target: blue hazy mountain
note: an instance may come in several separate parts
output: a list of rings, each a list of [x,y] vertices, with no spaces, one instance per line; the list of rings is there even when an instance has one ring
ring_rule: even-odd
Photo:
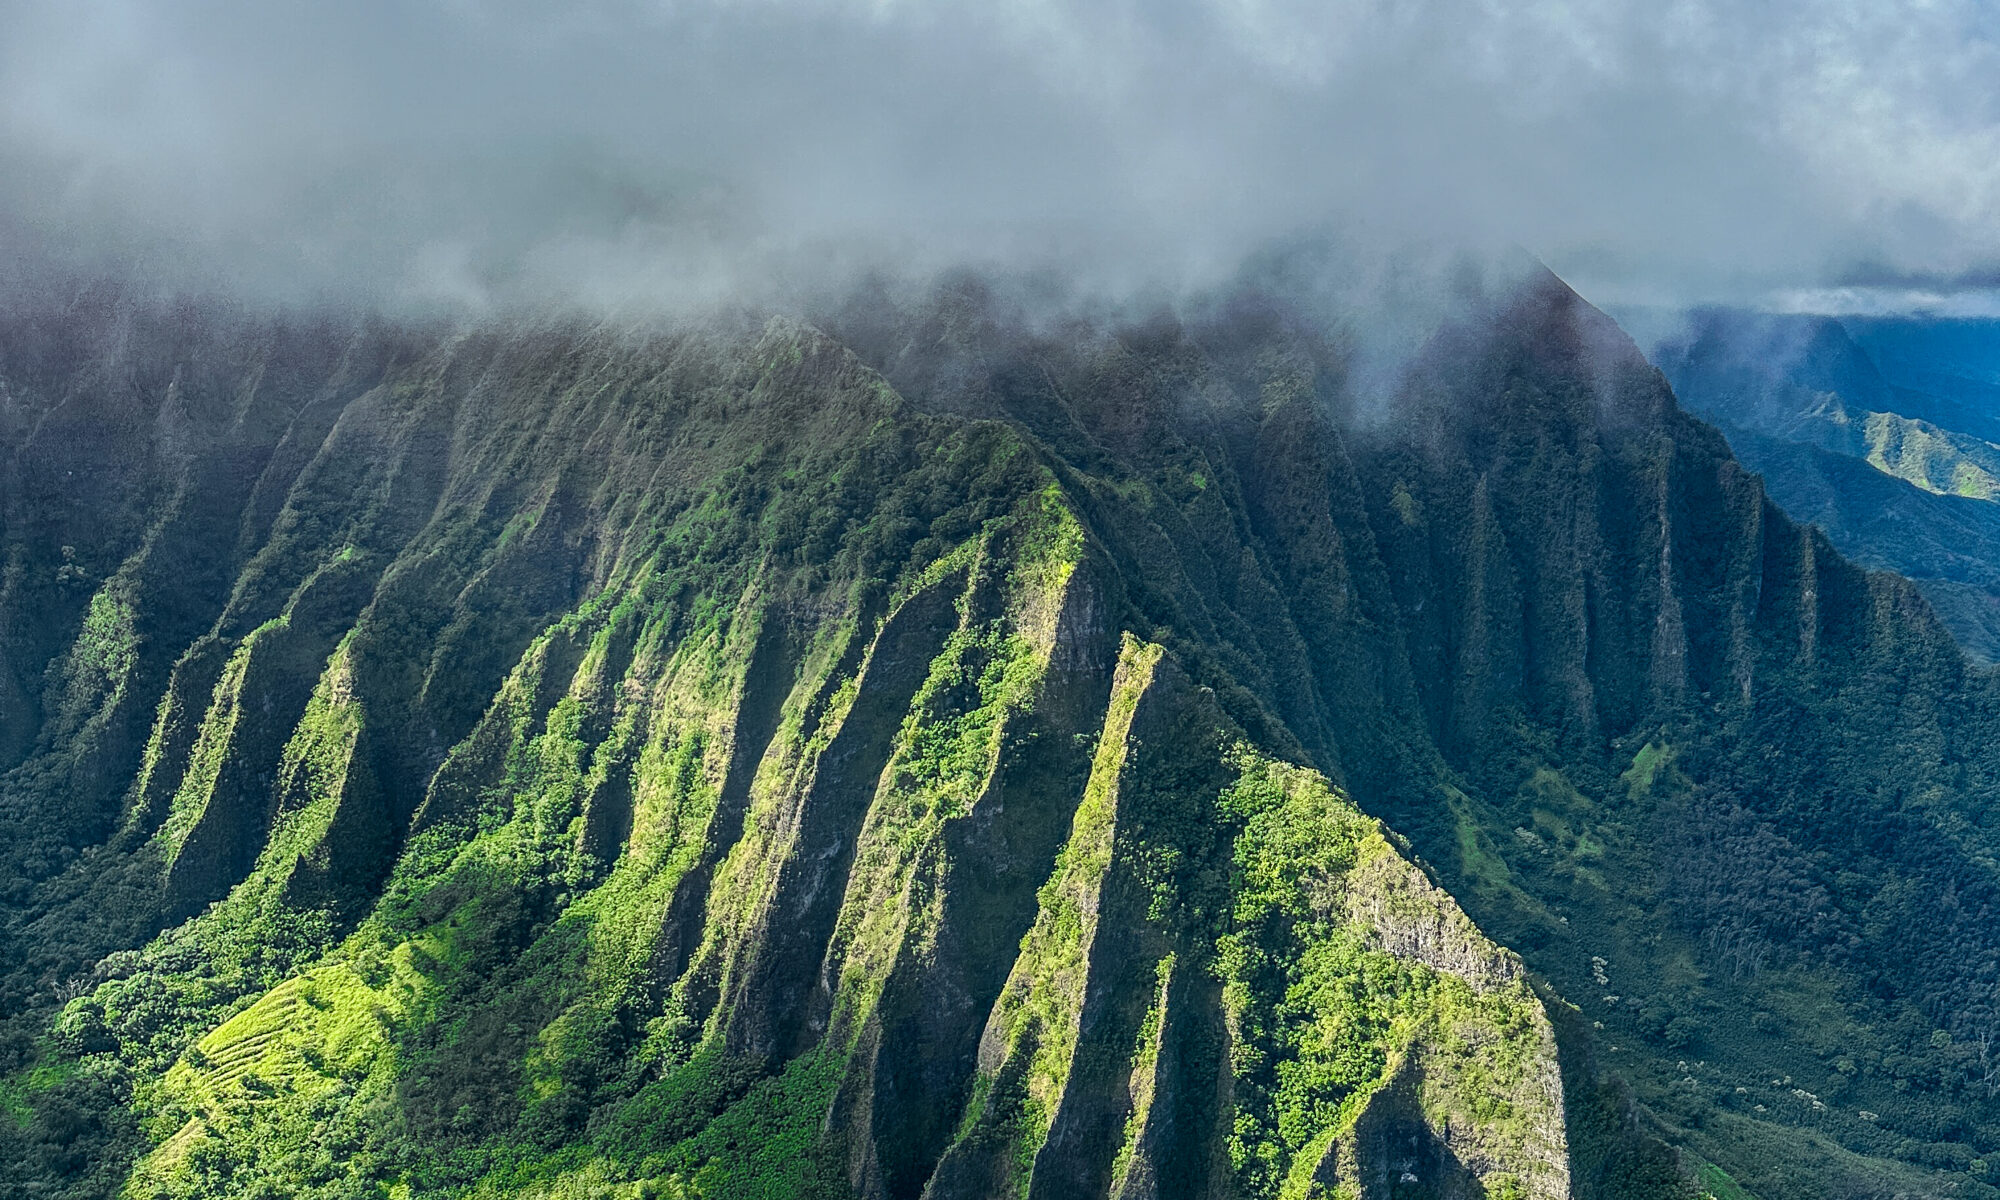
[[[1773,498],[1794,518],[1821,525],[1835,546],[1866,565],[1897,572],[1915,580],[1969,655],[1988,663],[2000,658],[2000,321],[1834,317],[1707,308],[1668,322],[1633,313],[1632,326],[1657,329],[1648,351],[1685,405],[1721,427],[1739,458],[1764,476]]]

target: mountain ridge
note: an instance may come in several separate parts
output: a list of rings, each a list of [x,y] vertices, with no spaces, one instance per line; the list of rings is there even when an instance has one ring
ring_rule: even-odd
[[[1387,1196],[1411,1176],[1434,1195],[1684,1195],[1716,1163],[1767,1199],[1876,1187],[1980,1195],[1991,1097],[1973,1075],[1978,1014],[1923,1007],[1972,994],[1993,951],[1976,918],[1993,886],[1978,811],[1995,778],[1968,735],[1993,702],[1908,582],[1861,573],[1783,516],[1614,326],[1551,278],[1470,303],[1382,414],[1349,386],[1346,350],[1307,309],[1255,289],[1136,326],[1030,326],[976,280],[789,321],[659,337],[562,328],[444,336],[375,328],[345,342],[142,311],[6,339],[10,434],[4,643],[15,710],[47,714],[7,777],[8,889],[9,1153],[76,1194],[247,1194],[260,1187],[598,1195],[654,1186],[703,1194],[1308,1194],[1316,1187]],[[1816,989],[1848,1006],[1854,1062],[1838,1070],[1797,1023]],[[1896,891],[1905,860],[1831,859],[1868,829],[1919,847],[1932,872]],[[91,453],[126,467],[88,497],[64,490]],[[1954,924],[1916,914],[1934,879],[1969,907]],[[109,442],[46,432],[106,413]],[[227,567],[189,572],[195,547],[229,544]],[[1837,782],[1813,771],[1832,747],[1855,760]],[[1907,948],[1920,974],[1899,984],[1883,968]],[[240,468],[185,447],[242,445]],[[1768,1045],[1733,1036],[1761,1013]]]
[[[1924,320],[1852,322],[1886,352],[1899,352],[1897,382],[1890,381],[1841,319],[1706,308],[1687,315],[1684,326],[1653,348],[1652,354],[1690,406],[1728,431],[1739,456],[1766,476],[1787,512],[1825,527],[1841,551],[1874,568],[1897,571],[1916,580],[1970,655],[1989,664],[2000,651],[2000,596],[1980,549],[1999,527],[1995,509],[2000,429],[1978,403],[1977,382],[1910,362],[1911,343],[1924,344]],[[1910,382],[1944,383],[1937,392],[1918,391]],[[1829,456],[1864,464],[1881,478]]]

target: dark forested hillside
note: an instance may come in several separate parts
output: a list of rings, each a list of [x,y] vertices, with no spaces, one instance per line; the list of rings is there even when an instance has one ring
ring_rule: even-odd
[[[1362,382],[1339,324],[1275,287],[1246,287],[1144,322],[1030,319],[989,283],[961,279],[912,300],[872,291],[811,316],[647,333],[555,323],[459,330],[277,320],[92,297],[0,317],[0,1161],[17,1196],[1694,1197],[1993,1196],[2000,1178],[2000,853],[1996,698],[1908,580],[1862,571],[1784,514],[1608,320],[1546,276],[1464,302],[1391,393]]]

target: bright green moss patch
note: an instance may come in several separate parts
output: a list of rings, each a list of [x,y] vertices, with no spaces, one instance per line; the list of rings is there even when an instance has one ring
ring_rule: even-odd
[[[1647,799],[1661,773],[1671,767],[1677,752],[1671,745],[1648,740],[1634,756],[1631,764],[1620,777],[1633,801],[1642,801]]]
[[[18,1074],[0,1079],[0,1110],[17,1122],[26,1123],[34,1114],[33,1099],[60,1084],[74,1075],[74,1066],[68,1063],[57,1062],[39,1064]]]
[[[1511,876],[1504,859],[1492,847],[1482,827],[1471,810],[1471,800],[1451,785],[1440,785],[1451,811],[1462,873],[1468,878],[1495,888],[1508,888],[1512,886]]]
[[[1703,1191],[1705,1200],[1758,1200],[1754,1195],[1742,1187],[1726,1171],[1712,1163],[1702,1161],[1696,1171],[1696,1181]]]
[[[101,704],[115,703],[138,656],[138,636],[135,626],[136,611],[128,583],[118,579],[93,594],[68,660],[66,707],[79,719]]]

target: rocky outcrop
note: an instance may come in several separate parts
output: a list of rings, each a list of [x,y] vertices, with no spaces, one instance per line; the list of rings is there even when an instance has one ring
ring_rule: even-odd
[[[1390,954],[1459,977],[1483,992],[1521,982],[1525,974],[1518,956],[1486,939],[1445,890],[1437,886],[1419,867],[1397,856],[1383,855],[1355,870],[1344,892],[1350,919],[1366,931],[1370,942]]]

